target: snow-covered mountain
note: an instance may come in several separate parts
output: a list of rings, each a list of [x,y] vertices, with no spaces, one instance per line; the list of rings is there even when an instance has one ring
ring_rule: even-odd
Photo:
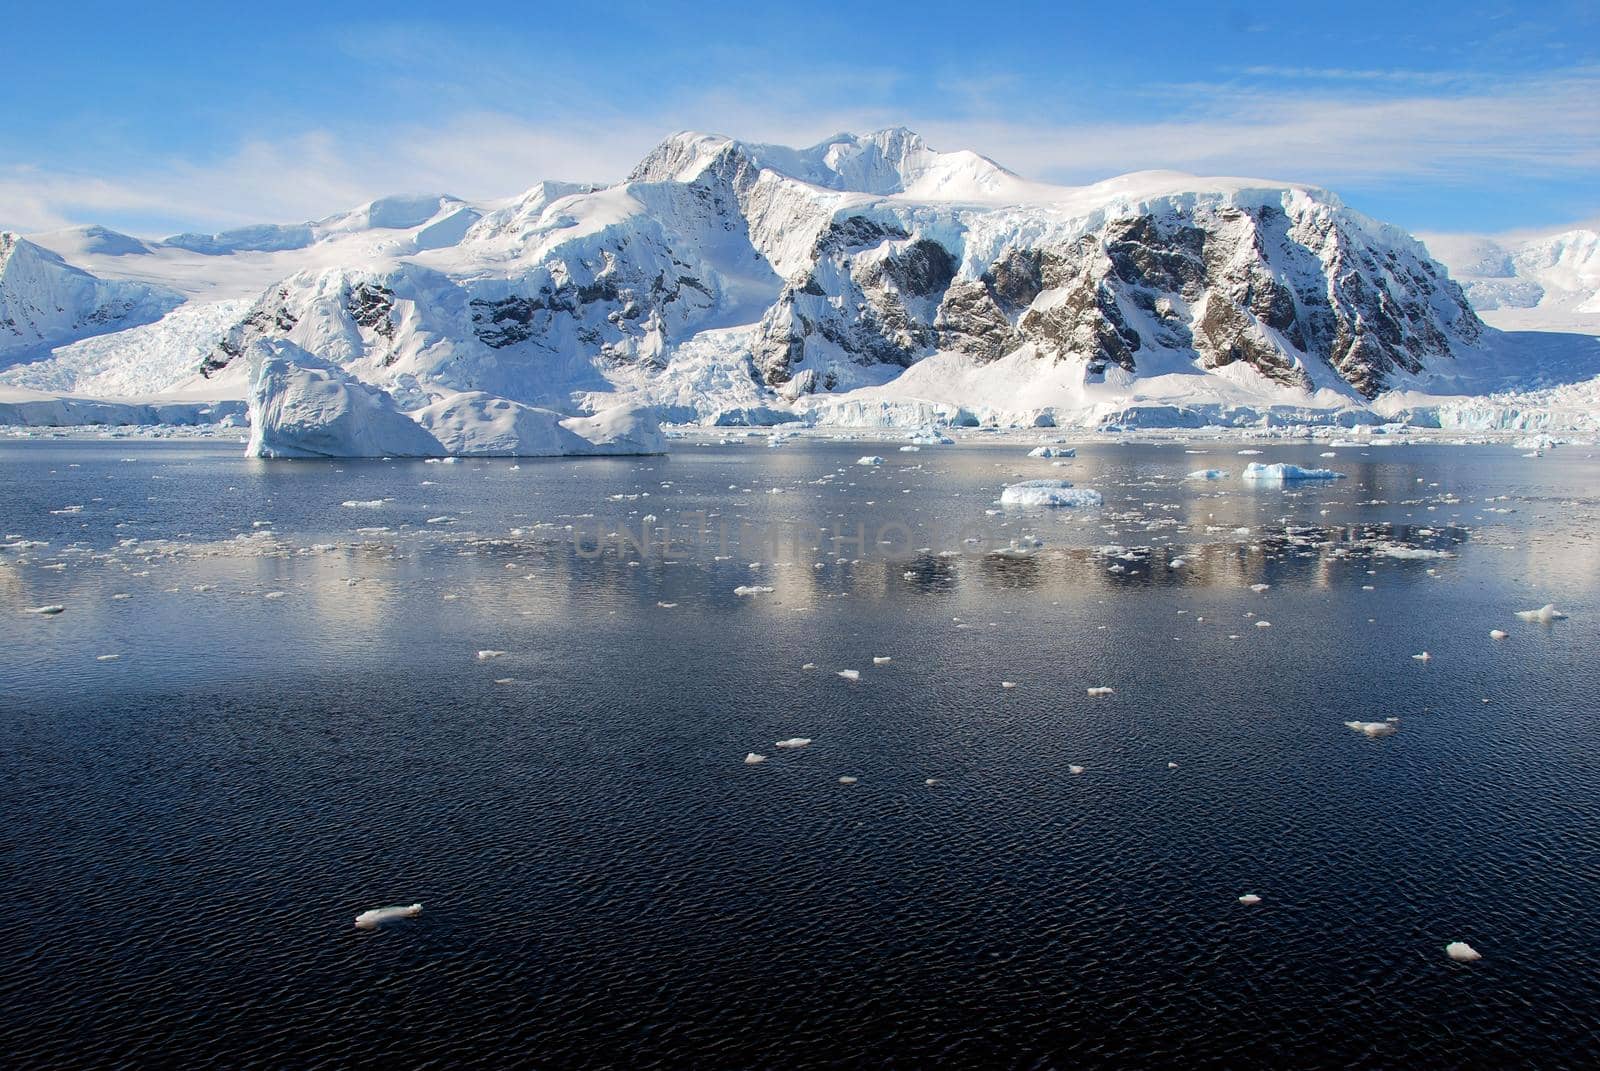
[[[67,263],[60,255],[9,232],[0,232],[0,367],[31,354],[38,355],[56,345],[157,320],[181,302],[181,297],[169,290],[149,284],[102,280]]]
[[[1455,235],[1428,235],[1425,243],[1461,283],[1474,307],[1489,322],[1506,330],[1563,330],[1600,334],[1600,231],[1580,228],[1532,237],[1507,238]]]
[[[188,295],[189,305],[130,337],[125,353],[79,345],[0,375],[0,383],[50,390],[116,389],[243,397],[249,375],[244,356],[258,343],[289,343],[388,393],[400,409],[418,410],[463,390],[566,413],[645,403],[672,420],[767,421],[787,416],[832,423],[919,423],[927,419],[1094,423],[1142,410],[1189,422],[1277,408],[1349,414],[1413,404],[1431,394],[1483,393],[1535,378],[1600,372],[1592,349],[1532,363],[1475,315],[1458,286],[1415,238],[1347,208],[1330,192],[1293,184],[1145,171],[1083,188],[1031,183],[974,152],[936,152],[912,131],[893,129],[792,149],[687,132],[667,138],[621,183],[607,187],[544,182],[500,204],[472,205],[444,196],[387,199],[313,223],[146,241],[93,228],[38,237],[104,280],[162,285]]]

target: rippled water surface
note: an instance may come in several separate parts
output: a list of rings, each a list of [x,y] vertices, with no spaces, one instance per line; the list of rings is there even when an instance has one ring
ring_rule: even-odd
[[[824,1065],[1594,1066],[1600,988],[1600,663],[1600,465],[1583,446],[1528,459],[1505,447],[1260,445],[1086,444],[1064,465],[1024,457],[1028,444],[973,443],[902,453],[890,444],[738,440],[645,460],[249,463],[224,443],[28,442],[0,445],[0,1055],[7,1067],[450,1065],[785,1067]],[[1004,483],[1057,476],[1104,493],[1101,510],[998,511]],[[1249,459],[1335,467],[1347,480],[1282,488],[1238,479]],[[424,914],[368,932],[351,925],[360,910],[419,901]],[[1513,615],[1550,601],[1571,615],[1548,625]],[[1372,740],[1342,724],[1391,718],[1399,731]],[[1469,941],[1484,959],[1458,965],[1442,949]],[[1183,479],[1202,467],[1234,472],[1219,482]]]

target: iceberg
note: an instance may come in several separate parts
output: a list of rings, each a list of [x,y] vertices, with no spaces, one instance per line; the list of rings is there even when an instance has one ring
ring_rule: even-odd
[[[1481,953],[1477,952],[1471,945],[1465,942],[1457,941],[1448,943],[1445,947],[1445,951],[1449,958],[1458,962],[1474,962],[1482,958]]]
[[[1537,610],[1519,611],[1515,614],[1520,620],[1547,624],[1554,621],[1566,619],[1567,615],[1556,608],[1554,604],[1546,604]]]
[[[435,437],[399,409],[393,398],[384,390],[365,383],[289,342],[264,340],[252,344],[249,351],[251,374],[248,398],[251,432],[245,456],[262,458],[433,457],[447,453]]]
[[[1281,463],[1265,464],[1253,462],[1248,464],[1242,475],[1243,479],[1265,482],[1280,482],[1300,480],[1331,480],[1345,478],[1345,474],[1333,470],[1323,469],[1309,469],[1294,465]]]
[[[573,417],[477,391],[449,394],[413,414],[414,419],[438,440],[444,453],[455,456],[532,457],[665,454],[666,445],[652,410],[635,406],[620,406],[585,417]]]
[[[335,363],[322,359],[287,341],[263,341],[251,344],[248,401],[251,430],[246,456],[268,458],[421,457],[431,459],[476,456],[526,457],[652,455],[666,453],[666,441],[651,408],[625,404],[585,416],[569,416],[477,391],[450,392],[413,412],[403,411],[389,392],[359,380]]]
[[[1075,448],[1040,446],[1031,450],[1027,456],[1031,458],[1076,458]]]
[[[1099,492],[1089,489],[1074,489],[1070,482],[1063,480],[1042,479],[1025,481],[1007,486],[1002,493],[1000,503],[1006,506],[1037,507],[1089,508],[1103,506],[1103,497]]]
[[[374,929],[386,922],[402,918],[418,917],[422,911],[422,906],[419,902],[409,905],[383,907],[362,912],[355,917],[355,927],[365,929]]]
[[[1370,738],[1377,738],[1394,734],[1398,728],[1397,724],[1391,721],[1348,721],[1343,724],[1348,728],[1362,733]]]

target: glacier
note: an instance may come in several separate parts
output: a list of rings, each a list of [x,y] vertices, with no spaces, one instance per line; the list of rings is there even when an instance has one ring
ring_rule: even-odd
[[[1543,272],[1541,287],[1590,285],[1593,244],[1569,235],[1554,252],[1478,256],[1464,289],[1417,238],[1354,211],[1325,189],[1267,180],[1140,172],[1078,188],[1032,182],[971,151],[938,152],[910,130],[895,128],[794,149],[693,132],[669,136],[616,185],[540,182],[516,197],[476,205],[441,193],[387,197],[316,221],[147,240],[94,226],[0,240],[0,422],[141,422],[158,402],[181,405],[192,420],[249,410],[277,421],[251,438],[251,451],[405,448],[382,453],[651,452],[662,444],[653,422],[723,426],[804,425],[910,431],[967,425],[1109,429],[1405,424],[1454,430],[1558,430],[1595,424],[1586,400],[1600,390],[1600,340],[1584,333],[1496,329],[1475,310],[1498,299],[1480,284],[1495,271]],[[303,420],[319,412],[337,426],[315,435]],[[261,345],[279,356],[263,385]],[[604,427],[571,423],[612,412]]]

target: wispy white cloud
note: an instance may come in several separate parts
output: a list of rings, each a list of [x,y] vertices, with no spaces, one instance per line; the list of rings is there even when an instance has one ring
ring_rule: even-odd
[[[540,114],[463,110],[444,118],[397,125],[324,127],[285,138],[248,140],[216,159],[109,165],[93,175],[43,165],[0,167],[0,227],[31,231],[84,222],[109,222],[138,229],[217,228],[252,222],[315,218],[387,193],[438,191],[479,199],[511,195],[545,177],[614,182],[663,135],[682,128],[708,129],[756,140],[802,145],[843,129],[863,130],[901,122],[921,130],[936,147],[976,149],[1029,177],[1080,183],[1135,169],[1169,168],[1212,174],[1250,174],[1330,185],[1398,180],[1484,184],[1488,175],[1513,187],[1520,176],[1600,174],[1600,69],[1576,68],[1536,78],[1443,93],[1419,79],[1350,70],[1325,78],[1407,83],[1402,91],[1384,93],[1290,90],[1237,82],[1199,86],[1144,86],[1135,91],[1162,117],[1125,123],[1075,113],[1018,115],[1004,105],[1017,97],[1006,79],[950,82],[949,111],[920,115],[899,113],[891,104],[900,74],[892,70],[839,73],[844,89],[819,106],[810,86],[739,81],[633,115],[574,106]],[[1282,77],[1288,69],[1258,68]]]

